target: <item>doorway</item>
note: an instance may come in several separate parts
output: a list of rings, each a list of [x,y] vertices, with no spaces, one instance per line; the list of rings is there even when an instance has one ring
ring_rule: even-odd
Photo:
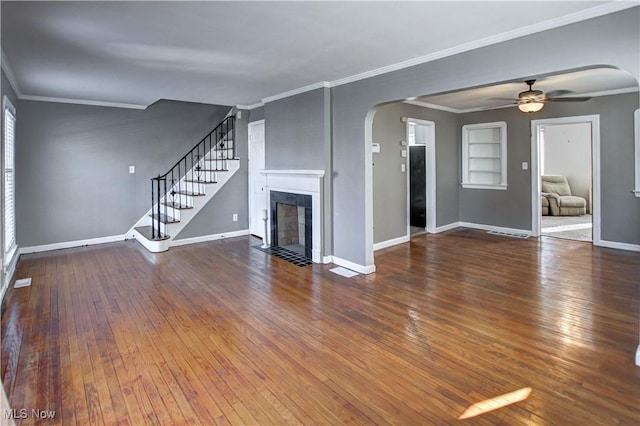
[[[532,138],[532,236],[546,236],[583,241],[590,241],[595,245],[600,245],[600,226],[599,115],[537,120],[531,122]],[[577,198],[575,207],[571,204],[564,212],[549,200],[545,202],[542,186],[543,175],[545,180],[554,179],[566,182],[571,191],[571,195]]]
[[[265,169],[265,120],[248,123],[248,161],[249,207],[249,226],[250,234],[261,238],[265,238],[263,215],[267,208],[267,203],[265,191],[265,176],[259,172]]]
[[[416,236],[427,232],[434,233],[436,226],[436,210],[435,181],[436,177],[435,166],[435,122],[411,118],[407,118],[406,128],[408,148],[407,169],[407,237]]]

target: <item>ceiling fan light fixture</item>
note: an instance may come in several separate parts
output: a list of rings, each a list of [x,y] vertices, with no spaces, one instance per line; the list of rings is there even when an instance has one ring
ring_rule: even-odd
[[[533,100],[534,101],[530,101],[519,103],[518,106],[519,110],[526,113],[532,113],[540,111],[544,106],[544,103]]]

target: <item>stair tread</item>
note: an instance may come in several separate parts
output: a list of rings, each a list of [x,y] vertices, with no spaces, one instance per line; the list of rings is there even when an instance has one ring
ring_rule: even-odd
[[[163,213],[161,213],[158,217],[158,213],[154,213],[150,215],[153,219],[157,219],[158,220],[162,223],[168,224],[169,223],[176,223],[180,222],[179,220]]]
[[[170,236],[166,235],[167,234],[159,236],[161,237],[156,236],[156,239],[152,237],[153,233],[152,228],[151,226],[140,226],[142,227],[137,227],[133,229],[138,232],[141,235],[148,240],[152,241],[156,241],[165,240],[170,238]]]
[[[187,180],[183,182],[194,183],[203,183],[201,184],[208,183],[218,183],[217,181],[203,180]]]
[[[189,209],[193,209],[193,207],[188,205],[174,202],[171,202],[167,203],[162,203],[162,205],[172,208],[180,210]]]
[[[186,190],[179,190],[174,192],[177,194],[178,194],[190,196],[203,196],[206,194],[202,193],[194,192]]]

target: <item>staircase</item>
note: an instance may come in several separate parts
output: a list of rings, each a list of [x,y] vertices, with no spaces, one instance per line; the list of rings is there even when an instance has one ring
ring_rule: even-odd
[[[240,163],[236,156],[234,138],[235,116],[229,116],[207,135],[166,173],[151,179],[151,209],[127,232],[127,238],[134,238],[151,252],[161,252],[170,249],[173,240],[179,233],[213,197],[218,191],[239,169]]]

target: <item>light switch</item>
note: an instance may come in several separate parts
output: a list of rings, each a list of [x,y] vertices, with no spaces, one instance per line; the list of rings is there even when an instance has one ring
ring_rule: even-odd
[[[526,162],[522,162],[522,170],[528,170],[528,163]]]
[[[135,166],[129,166],[129,172],[130,174],[134,174],[135,172]]]
[[[408,150],[404,149],[402,150],[401,151],[401,157],[406,158],[407,156],[407,151]]]
[[[402,173],[406,172],[406,166],[405,164],[401,164],[401,172],[404,172]]]

